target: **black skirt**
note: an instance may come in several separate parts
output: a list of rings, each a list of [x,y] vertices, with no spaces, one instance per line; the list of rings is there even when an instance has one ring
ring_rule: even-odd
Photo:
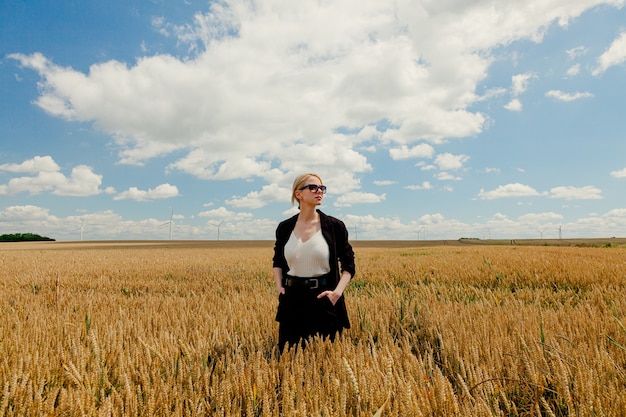
[[[332,339],[345,328],[350,328],[345,301],[342,295],[334,306],[328,297],[316,298],[321,292],[328,290],[333,290],[336,283],[332,276],[318,277],[326,280],[328,284],[314,288],[302,285],[284,286],[286,294],[280,294],[276,319],[279,323],[279,346],[282,352],[286,344],[293,345],[302,344],[309,338],[317,335]],[[299,277],[294,279],[308,279]]]

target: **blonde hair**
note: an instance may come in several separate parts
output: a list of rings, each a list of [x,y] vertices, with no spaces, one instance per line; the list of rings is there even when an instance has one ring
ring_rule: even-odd
[[[296,196],[296,192],[300,188],[305,185],[306,181],[311,177],[314,177],[320,180],[320,185],[324,183],[321,178],[318,174],[312,173],[300,174],[294,181],[292,189],[291,202],[293,206],[297,200]]]

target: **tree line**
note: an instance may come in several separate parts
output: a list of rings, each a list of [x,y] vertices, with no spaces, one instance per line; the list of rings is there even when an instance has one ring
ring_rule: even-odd
[[[4,234],[0,235],[0,242],[7,242],[28,241],[56,241],[54,239],[36,234],[32,233],[15,233],[11,234]]]

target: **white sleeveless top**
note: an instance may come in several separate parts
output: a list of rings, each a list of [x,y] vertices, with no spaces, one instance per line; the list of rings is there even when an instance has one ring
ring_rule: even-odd
[[[284,248],[284,254],[289,268],[288,275],[298,277],[313,277],[325,275],[330,271],[329,258],[330,254],[328,245],[322,234],[321,229],[310,238],[307,241],[303,242],[292,232],[289,239]]]

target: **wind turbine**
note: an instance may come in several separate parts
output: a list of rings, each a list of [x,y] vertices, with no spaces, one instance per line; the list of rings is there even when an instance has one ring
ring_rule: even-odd
[[[163,223],[161,226],[169,224],[169,240],[172,240],[172,234],[173,216],[174,211],[173,208],[172,208],[169,222]]]
[[[223,220],[217,224],[211,223],[213,226],[217,227],[217,240],[220,240],[220,228],[223,222]]]
[[[85,222],[84,218],[81,218],[80,225],[79,229],[76,230],[80,230],[80,241],[83,241],[84,223]]]

